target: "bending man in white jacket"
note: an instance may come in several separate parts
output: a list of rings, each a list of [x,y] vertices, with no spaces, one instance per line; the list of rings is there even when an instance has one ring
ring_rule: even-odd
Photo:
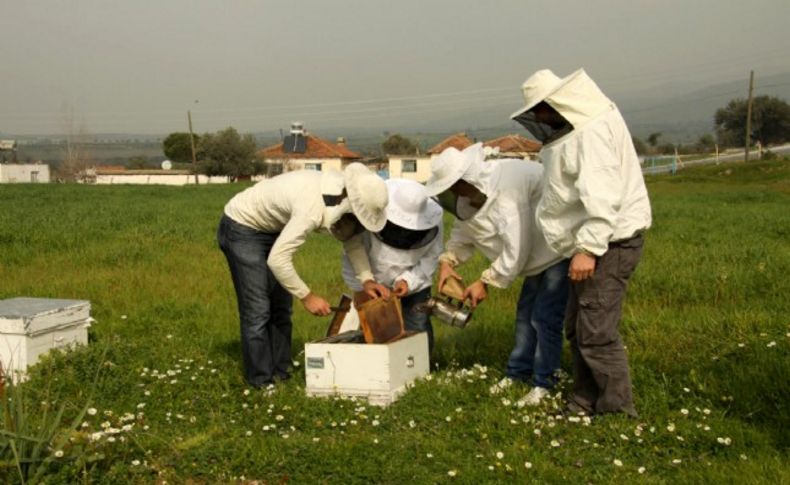
[[[328,231],[344,243],[358,274],[369,274],[370,270],[359,235],[364,229],[376,231],[384,227],[387,196],[385,182],[361,164],[348,165],[344,172],[303,170],[290,172],[260,182],[233,197],[226,205],[217,233],[218,243],[226,257],[237,295],[245,376],[250,386],[261,387],[288,377],[291,364],[292,296],[299,298],[308,312],[318,316],[329,315],[330,307],[326,300],[312,292],[297,274],[293,264],[293,255],[310,233],[319,230]],[[388,295],[388,289],[363,278],[365,290],[373,294]]]
[[[428,315],[418,310],[418,305],[430,299],[432,280],[443,248],[442,209],[437,203],[428,197],[424,186],[416,181],[405,179],[391,179],[386,181],[389,200],[386,209],[387,223],[381,231],[362,233],[362,242],[368,256],[372,273],[358,275],[347,251],[343,258],[343,277],[347,285],[356,292],[355,301],[360,299],[359,293],[364,291],[363,281],[375,281],[392,289],[392,293],[401,298],[405,326],[407,330],[428,332],[429,352],[433,349],[433,329]]]
[[[574,358],[574,389],[568,405],[573,412],[597,413],[623,412],[635,417],[628,361],[618,329],[622,306],[628,280],[640,260],[643,242],[642,233],[651,226],[650,204],[631,136],[615,104],[605,96],[582,69],[561,80],[549,70],[541,70],[527,79],[522,87],[526,105],[511,116],[544,144],[539,156],[545,167],[545,189],[537,211],[537,220],[552,249],[571,259],[569,276],[572,281],[566,321],[566,335],[570,342]]]
[[[555,373],[559,369],[562,345],[562,325],[567,297],[568,285],[566,276],[568,261],[549,248],[535,221],[535,209],[541,196],[543,168],[540,164],[516,159],[485,161],[482,145],[476,144],[460,152],[453,148],[447,149],[432,162],[432,173],[427,186],[428,194],[436,195],[444,208],[456,216],[446,250],[440,257],[441,265],[439,280],[440,289],[450,275],[460,278],[453,268],[469,259],[478,248],[492,264],[482,272],[480,279],[467,287],[464,297],[474,306],[487,297],[487,287],[508,288],[518,276],[525,276],[517,307],[515,327],[515,346],[508,361],[506,376],[491,392],[495,392],[514,381],[532,381],[534,388],[518,403],[536,405],[555,384]]]

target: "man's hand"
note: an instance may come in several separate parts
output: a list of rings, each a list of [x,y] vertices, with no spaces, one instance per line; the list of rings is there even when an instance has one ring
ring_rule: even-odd
[[[464,292],[463,300],[470,299],[472,309],[476,308],[477,304],[481,302],[487,298],[487,285],[478,279],[477,281],[470,285]]]
[[[579,252],[573,255],[570,263],[568,276],[572,281],[577,282],[582,281],[593,276],[596,265],[596,259],[594,256]]]
[[[312,293],[310,293],[300,300],[307,311],[316,316],[325,316],[330,314],[331,312],[330,306],[328,302],[319,296]]]
[[[446,281],[451,277],[453,277],[461,281],[464,279],[446,262],[441,262],[439,270],[438,291],[441,293]]]
[[[409,289],[408,284],[403,280],[397,280],[394,285],[392,293],[396,296],[400,297],[404,297],[408,295]]]
[[[366,294],[372,298],[376,298],[380,297],[384,298],[388,298],[390,294],[390,290],[385,286],[378,283],[373,280],[368,280],[363,283],[363,290]]]

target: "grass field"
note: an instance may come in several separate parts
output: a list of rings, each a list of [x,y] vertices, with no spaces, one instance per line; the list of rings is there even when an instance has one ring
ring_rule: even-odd
[[[28,383],[13,390],[14,405],[25,410],[26,430],[39,436],[44,424],[53,425],[52,438],[40,457],[17,467],[13,452],[25,439],[12,436],[14,422],[7,408],[0,443],[0,480],[14,483],[39,471],[41,480],[53,483],[222,483],[258,480],[268,483],[366,483],[505,482],[790,483],[788,456],[790,345],[790,160],[689,169],[678,175],[647,179],[654,210],[654,227],[647,236],[644,256],[629,289],[622,330],[630,356],[639,420],[611,416],[587,422],[561,417],[549,405],[539,410],[518,409],[514,404],[528,389],[510,389],[502,396],[490,396],[488,387],[500,379],[512,341],[512,316],[519,287],[492,292],[467,329],[459,330],[436,324],[435,372],[388,409],[373,408],[360,401],[304,398],[304,369],[274,392],[248,391],[242,379],[235,298],[225,262],[215,243],[215,230],[225,202],[244,185],[185,187],[42,185],[0,186],[0,298],[27,296],[90,299],[95,319],[89,347],[48,358],[36,366]],[[339,265],[340,244],[316,234],[298,254],[297,268],[313,290],[334,302],[344,290]],[[323,335],[328,321],[311,317],[297,304],[294,317],[294,359],[300,362],[303,343]],[[461,272],[470,278],[483,267],[478,258]],[[569,369],[567,348],[562,365]]]

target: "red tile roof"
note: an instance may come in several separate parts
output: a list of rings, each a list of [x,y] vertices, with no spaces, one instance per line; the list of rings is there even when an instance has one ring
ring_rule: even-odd
[[[269,159],[315,159],[330,158],[353,159],[360,159],[364,157],[340,144],[336,144],[309,134],[306,137],[306,149],[304,153],[299,153],[283,152],[283,142],[259,150],[257,154],[260,158]]]
[[[465,133],[461,132],[450,136],[431,148],[427,153],[430,154],[438,154],[450,147],[453,147],[459,150],[462,150],[472,145],[473,142]]]
[[[541,150],[542,145],[539,143],[516,134],[510,134],[485,142],[484,146],[493,147],[499,147],[501,153],[535,153]]]

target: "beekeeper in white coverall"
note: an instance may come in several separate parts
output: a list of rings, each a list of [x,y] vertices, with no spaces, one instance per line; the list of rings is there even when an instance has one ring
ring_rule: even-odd
[[[620,412],[635,416],[627,357],[619,332],[619,321],[628,280],[640,260],[644,233],[651,226],[651,211],[648,196],[631,136],[616,105],[605,96],[583,69],[561,79],[548,70],[541,70],[529,77],[521,87],[526,105],[511,116],[544,144],[539,156],[545,167],[545,189],[537,211],[537,221],[551,248],[570,259],[569,277],[572,281],[566,317],[566,335],[570,342],[574,359],[574,387],[568,403],[569,410],[586,414]]]
[[[566,278],[568,261],[549,247],[536,224],[534,214],[542,192],[543,167],[538,163],[517,159],[485,160],[482,144],[478,143],[462,151],[450,147],[433,160],[431,176],[427,184],[428,194],[437,196],[441,205],[456,217],[445,251],[440,258],[439,289],[450,275],[459,277],[454,268],[468,260],[477,248],[491,261],[478,280],[467,287],[464,297],[470,299],[473,307],[486,298],[488,286],[506,289],[520,276],[525,276],[516,311],[515,331],[516,341],[508,361],[506,377],[490,390],[495,393],[515,381],[530,382],[535,386],[517,403],[532,405],[539,403],[556,383],[556,372],[560,367],[562,343],[562,326],[567,299],[568,283]]]
[[[405,330],[428,332],[429,352],[433,347],[433,329],[428,314],[419,310],[419,305],[430,299],[432,282],[438,263],[438,259],[443,250],[442,209],[435,201],[428,197],[424,186],[416,181],[405,179],[391,179],[386,181],[389,200],[385,210],[387,221],[383,229],[375,232],[366,231],[362,235],[362,241],[370,263],[371,272],[358,275],[347,251],[343,258],[343,277],[346,283],[355,293],[355,302],[359,293],[364,291],[362,281],[375,281],[392,289],[392,293],[401,298]]]
[[[261,387],[289,377],[291,362],[292,296],[300,299],[306,310],[319,317],[330,314],[330,305],[325,299],[313,293],[297,274],[293,264],[293,255],[311,232],[325,230],[343,242],[358,274],[370,273],[360,234],[365,230],[380,231],[386,223],[385,208],[388,200],[385,182],[360,163],[349,164],[343,173],[332,170],[324,171],[300,170],[286,173],[260,182],[233,197],[226,205],[217,232],[218,243],[226,257],[237,296],[240,319],[242,350],[246,381],[252,386]],[[364,290],[375,296],[390,294],[388,289],[372,280],[362,279]]]

